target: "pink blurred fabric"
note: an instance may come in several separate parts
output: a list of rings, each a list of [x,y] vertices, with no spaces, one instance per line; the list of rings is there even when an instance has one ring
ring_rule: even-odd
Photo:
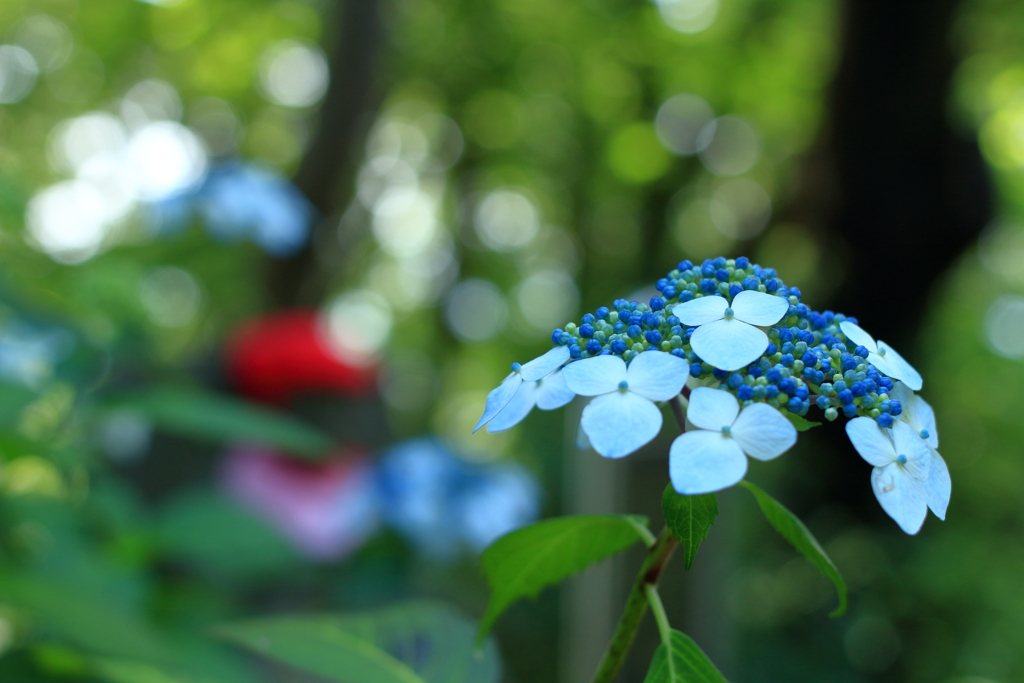
[[[232,497],[264,517],[287,537],[299,552],[311,559],[328,561],[342,558],[359,548],[379,527],[378,500],[372,463],[363,453],[350,451],[342,452],[320,463],[306,463],[277,454],[271,449],[253,445],[239,445],[230,449],[226,455],[223,467],[223,484]]]

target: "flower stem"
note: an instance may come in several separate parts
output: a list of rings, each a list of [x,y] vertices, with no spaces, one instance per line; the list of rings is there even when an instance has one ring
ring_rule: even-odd
[[[685,416],[684,407],[682,402],[688,399],[678,395],[669,401],[670,408],[677,423],[681,433],[685,433],[686,429],[685,424]]]
[[[658,536],[655,544],[650,547],[644,562],[636,578],[610,644],[593,679],[593,683],[614,683],[629,651],[649,603],[648,587],[655,587],[663,570],[669,561],[679,542],[665,527]]]

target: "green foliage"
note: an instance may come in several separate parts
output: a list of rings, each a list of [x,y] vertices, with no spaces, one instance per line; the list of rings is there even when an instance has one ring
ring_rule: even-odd
[[[167,663],[172,660],[171,652],[158,634],[143,621],[96,596],[87,594],[81,587],[49,578],[38,578],[25,575],[3,574],[0,578],[0,594],[5,602],[24,610],[62,640],[88,653]]]
[[[481,654],[475,651],[472,623],[449,608],[433,602],[410,602],[363,614],[298,616],[255,620],[220,626],[216,630],[217,635],[267,658],[338,683],[495,683],[500,675],[496,645],[488,641]]]
[[[834,564],[810,531],[796,516],[759,487],[747,481],[743,481],[739,483],[754,495],[763,513],[771,525],[805,557],[818,568],[821,573],[832,581],[835,586],[839,600],[839,605],[829,616],[837,617],[844,613],[847,606],[847,586]]]
[[[701,542],[706,539],[718,513],[718,502],[716,493],[693,496],[679,495],[669,483],[664,490],[662,501],[662,509],[667,526],[671,532],[680,542],[685,555],[685,569],[690,570]]]
[[[724,677],[695,642],[685,633],[672,629],[669,643],[661,643],[654,655],[644,683],[727,683]]]
[[[327,435],[287,415],[248,403],[233,397],[195,389],[160,387],[123,401],[124,405],[146,416],[159,428],[187,436],[221,442],[254,442],[277,448],[294,455],[309,458],[317,458],[325,454],[333,445],[333,440]]]
[[[821,423],[809,421],[798,415],[787,410],[783,410],[782,412],[796,428],[799,432],[807,431],[813,428],[821,425]]]
[[[596,562],[621,552],[640,539],[650,546],[654,538],[645,526],[646,519],[635,516],[569,516],[542,521],[506,535],[487,548],[481,556],[481,565],[491,591],[488,607],[479,627],[480,639],[488,633],[496,620],[511,604],[524,597],[536,597],[543,588],[556,584]]]

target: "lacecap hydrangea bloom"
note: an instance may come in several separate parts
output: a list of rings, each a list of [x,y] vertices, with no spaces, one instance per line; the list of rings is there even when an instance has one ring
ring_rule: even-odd
[[[490,432],[512,428],[536,406],[549,411],[569,403],[574,395],[593,397],[583,411],[581,427],[595,451],[606,457],[621,458],[656,438],[664,423],[659,405],[675,400],[686,419],[670,450],[670,478],[676,491],[689,496],[722,490],[744,479],[748,457],[769,461],[787,451],[797,441],[797,425],[805,426],[813,408],[829,422],[842,415],[851,419],[847,431],[858,453],[875,468],[870,481],[882,508],[909,534],[919,531],[928,508],[943,519],[951,492],[948,470],[937,450],[938,436],[931,407],[914,393],[924,385],[920,374],[892,348],[858,326],[857,319],[830,311],[816,312],[802,302],[800,289],[786,286],[773,269],[753,264],[746,258],[719,258],[698,265],[685,260],[655,284],[659,294],[645,303],[620,299],[552,332],[553,349],[526,364],[513,363],[511,374],[487,398],[485,410],[474,431],[489,423]]]

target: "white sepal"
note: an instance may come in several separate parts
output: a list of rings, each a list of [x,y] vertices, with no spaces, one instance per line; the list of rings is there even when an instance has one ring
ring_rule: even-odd
[[[662,427],[662,413],[650,400],[628,391],[615,391],[596,398],[583,410],[581,425],[586,433],[592,447],[603,456],[611,458],[623,457],[637,450],[655,438]]]
[[[674,488],[679,494],[690,495],[706,494],[727,488],[742,480],[747,470],[747,459],[739,445],[734,439],[725,436],[720,432],[698,430],[686,432],[675,439],[670,450],[670,477]]]
[[[620,382],[625,381],[627,377],[626,363],[619,357],[611,355],[603,355],[576,361],[569,364],[562,370],[568,388],[578,395],[587,396],[596,396],[617,390]]]
[[[734,298],[731,307],[736,318],[752,325],[767,327],[775,324],[787,314],[790,304],[786,298],[765,293],[747,290],[739,293]]]
[[[731,430],[732,437],[748,456],[764,461],[776,458],[791,448],[797,442],[797,431],[793,424],[777,410],[766,404],[754,403],[745,407],[733,424]]]

